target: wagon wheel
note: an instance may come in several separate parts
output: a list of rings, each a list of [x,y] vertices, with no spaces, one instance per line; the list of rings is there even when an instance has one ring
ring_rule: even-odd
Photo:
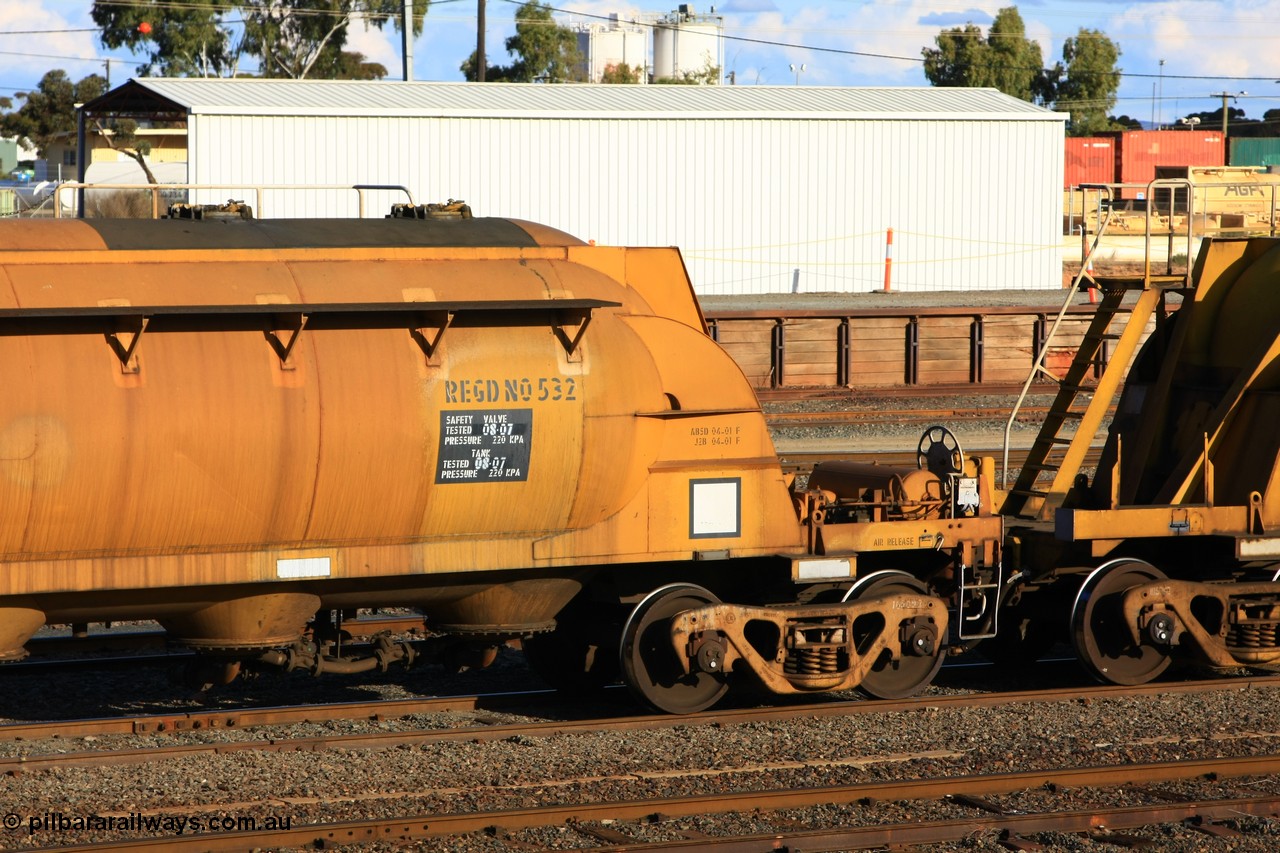
[[[930,683],[940,668],[942,661],[942,638],[934,636],[928,643],[926,637],[908,635],[903,644],[903,656],[894,662],[886,650],[858,686],[861,691],[875,698],[896,699],[913,695]],[[854,601],[889,593],[906,593],[929,597],[930,593],[923,583],[908,573],[895,570],[887,570],[870,574],[858,580],[844,596],[844,601]],[[860,655],[865,653],[883,623],[882,618],[864,617],[853,624],[855,644]],[[870,620],[860,632],[859,623]],[[887,630],[896,630],[892,625]],[[922,642],[911,642],[915,638]]]
[[[949,481],[949,475],[962,473],[964,469],[964,455],[957,439],[951,431],[941,425],[935,425],[926,429],[921,438],[917,450],[917,462],[918,468],[929,471],[945,483]]]
[[[675,714],[695,713],[706,709],[720,699],[728,689],[723,674],[694,671],[686,675],[672,645],[670,631],[671,619],[678,613],[720,602],[716,596],[702,587],[687,583],[673,583],[654,590],[637,605],[628,618],[621,634],[620,663],[624,680],[635,695],[657,710]]]
[[[1121,685],[1135,685],[1147,683],[1161,674],[1171,663],[1168,653],[1155,645],[1134,643],[1129,626],[1124,622],[1121,610],[1123,594],[1132,587],[1164,579],[1165,575],[1145,561],[1133,559],[1117,559],[1100,566],[1087,577],[1076,597],[1071,615],[1071,638],[1078,657],[1085,669],[1099,681]]]

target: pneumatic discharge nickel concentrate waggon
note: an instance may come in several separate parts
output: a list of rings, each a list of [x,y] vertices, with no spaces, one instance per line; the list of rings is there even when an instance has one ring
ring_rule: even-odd
[[[531,664],[552,683],[571,688],[623,679],[650,706],[676,714],[710,707],[742,673],[778,694],[857,688],[878,697],[908,696],[929,684],[944,656],[986,642],[1009,656],[1070,624],[1083,658],[1104,680],[1113,657],[1132,682],[1161,667],[1126,662],[1196,650],[1213,663],[1265,663],[1276,657],[1277,604],[1268,532],[1277,526],[1274,426],[1266,465],[1217,465],[1214,520],[1187,531],[1211,558],[1215,612],[1203,605],[1201,563],[1165,567],[1187,584],[1185,609],[1173,593],[1144,604],[1142,589],[1170,589],[1150,559],[1169,533],[1152,520],[1147,539],[1086,529],[1095,512],[1126,512],[1116,500],[1094,509],[1100,486],[1056,495],[1056,523],[1027,504],[1006,520],[991,460],[966,458],[950,431],[934,426],[919,440],[916,468],[825,462],[800,486],[781,468],[755,394],[738,367],[710,337],[677,249],[596,247],[544,226],[432,207],[399,207],[386,220],[254,220],[235,217],[0,222],[0,659],[17,660],[42,624],[156,619],[174,641],[217,661],[343,671],[418,658],[463,660],[519,637]],[[380,640],[373,655],[347,661],[321,628],[326,613],[378,607],[418,607],[434,634],[425,644]],[[1214,411],[1257,394],[1234,421],[1274,417],[1274,368],[1261,369],[1270,385],[1240,380],[1234,364],[1215,375],[1221,393],[1168,390],[1170,412],[1195,404]],[[1193,486],[1178,495],[1144,481],[1129,496],[1156,516],[1206,502]],[[1174,430],[1147,443],[1152,453],[1184,457],[1194,441]],[[1226,428],[1200,444],[1210,456],[1239,439]],[[1096,554],[1124,565],[1099,581]],[[1195,338],[1195,327],[1180,316],[1174,337]]]

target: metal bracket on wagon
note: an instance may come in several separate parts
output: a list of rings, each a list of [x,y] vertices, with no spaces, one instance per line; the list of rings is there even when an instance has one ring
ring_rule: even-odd
[[[937,659],[949,628],[947,603],[926,594],[888,593],[859,600],[817,605],[762,607],[719,603],[684,611],[671,618],[672,645],[686,672],[730,671],[738,660],[744,661],[770,690],[781,695],[856,688],[876,667],[895,666],[904,659]]]
[[[406,328],[430,360],[456,315],[462,314],[508,325],[549,324],[569,356],[579,347],[594,309],[619,306],[618,302],[594,299],[554,299],[453,302],[329,303],[276,303],[233,305],[154,306],[108,305],[89,308],[0,308],[0,336],[102,334],[127,372],[143,334],[231,331],[262,331],[281,363],[288,362],[304,330],[387,328]]]
[[[1121,603],[1123,623],[1127,625],[1135,643],[1163,641],[1167,647],[1188,641],[1213,665],[1225,667],[1274,663],[1280,660],[1280,582],[1237,583],[1228,586],[1167,579],[1156,581],[1125,590]]]

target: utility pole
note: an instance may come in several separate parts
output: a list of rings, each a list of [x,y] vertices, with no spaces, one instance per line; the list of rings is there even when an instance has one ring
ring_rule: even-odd
[[[478,0],[477,21],[477,42],[475,78],[476,82],[486,82],[485,27],[485,0]]]
[[[1243,91],[1235,93],[1224,91],[1217,93],[1212,93],[1210,97],[1220,97],[1222,101],[1222,133],[1225,146],[1226,142],[1228,129],[1228,99],[1235,101],[1238,96],[1246,96],[1248,93]]]
[[[409,82],[413,80],[413,46],[414,40],[413,29],[414,19],[413,0],[404,0],[401,20],[402,40],[403,81]]]

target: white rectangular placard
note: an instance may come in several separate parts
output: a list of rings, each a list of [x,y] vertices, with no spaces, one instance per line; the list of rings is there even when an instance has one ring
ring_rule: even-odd
[[[285,579],[330,577],[331,573],[330,557],[307,557],[305,558],[293,558],[277,559],[276,564],[278,578]]]
[[[737,537],[741,535],[741,480],[737,478],[690,480],[690,538],[702,538]]]

